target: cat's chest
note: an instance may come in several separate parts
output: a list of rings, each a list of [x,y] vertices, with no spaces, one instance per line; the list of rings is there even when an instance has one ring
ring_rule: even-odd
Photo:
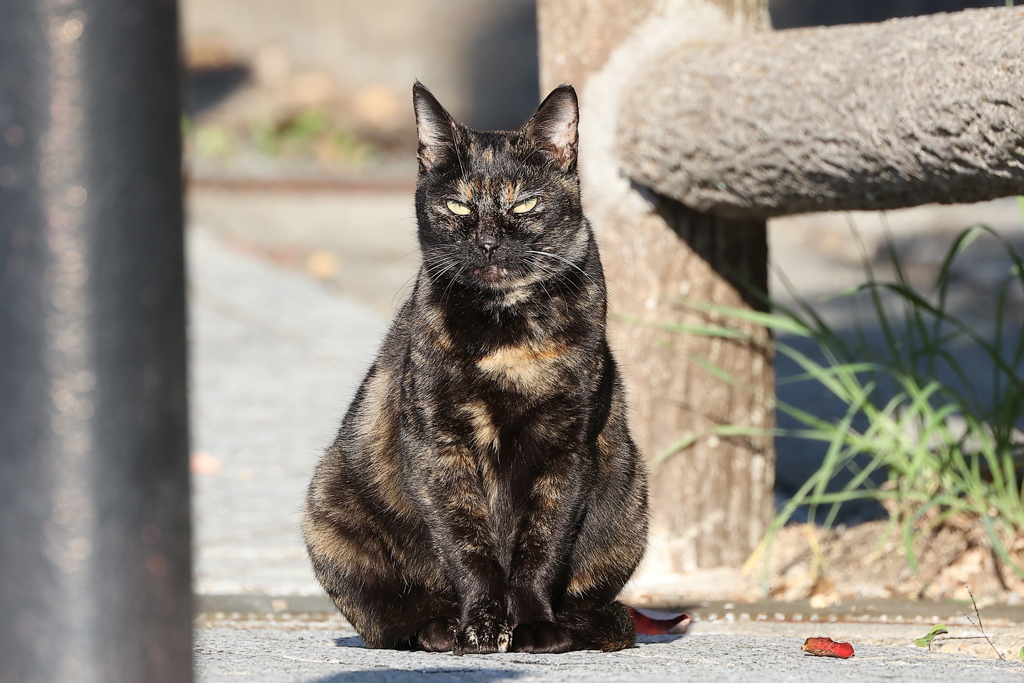
[[[528,399],[540,399],[554,393],[573,389],[573,385],[581,381],[584,374],[583,350],[577,345],[558,339],[544,339],[517,343],[499,345],[475,357],[468,359],[467,370],[476,376],[477,383],[496,392],[504,391]]]
[[[411,375],[427,416],[426,422],[455,442],[466,441],[480,455],[508,456],[543,451],[546,443],[562,438],[573,425],[583,423],[591,402],[587,398],[595,389],[601,356],[586,328],[575,330],[557,320],[533,318],[505,319],[500,326],[483,319],[446,320],[441,316],[425,317],[421,334],[414,335],[413,369]]]
[[[588,376],[593,353],[588,353],[592,336],[587,325],[574,325],[568,313],[544,310],[539,313],[497,316],[481,314],[454,316],[437,311],[423,317],[419,336],[423,371],[438,370],[445,383],[455,383],[463,393],[508,394],[520,401],[538,400],[555,393],[574,390]]]
[[[583,422],[590,402],[584,398],[590,391],[593,372],[584,349],[563,340],[546,340],[498,347],[470,360],[462,372],[473,379],[465,383],[465,393],[453,403],[474,448],[481,455],[492,454],[510,463],[525,454],[544,452],[551,444],[562,441]]]

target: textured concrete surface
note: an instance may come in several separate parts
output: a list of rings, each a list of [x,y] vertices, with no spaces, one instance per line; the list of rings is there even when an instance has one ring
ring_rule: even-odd
[[[359,637],[350,630],[204,629],[197,632],[197,678],[200,683],[223,683],[243,680],[255,683],[314,682],[318,683],[431,681],[495,682],[500,681],[645,681],[808,681],[971,681],[975,683],[1019,683],[1024,677],[1024,664],[931,652],[918,648],[894,648],[864,645],[857,646],[855,656],[848,660],[808,656],[800,650],[803,638],[756,635],[697,634],[681,636],[642,637],[638,647],[615,653],[577,652],[555,655],[502,654],[458,657],[445,653],[415,653],[365,649]]]
[[[305,488],[319,455],[332,438],[346,406],[373,357],[385,329],[386,320],[367,306],[332,292],[328,286],[228,247],[200,226],[189,232],[190,310],[193,451],[201,454],[200,471],[194,471],[195,587],[199,593],[269,592],[274,595],[318,592],[300,541],[298,523]]]
[[[319,277],[334,286],[324,290],[332,296],[356,300],[372,307],[384,318],[390,318],[419,267],[412,179],[404,190],[383,192],[337,192],[321,191],[289,193],[220,189],[206,189],[190,193],[189,212],[193,222],[203,230],[219,237],[229,246],[250,248],[249,256],[259,256],[283,266],[291,272],[307,270],[309,264],[314,263]],[[241,280],[234,288],[250,286]],[[221,281],[222,286],[230,287],[233,283]]]

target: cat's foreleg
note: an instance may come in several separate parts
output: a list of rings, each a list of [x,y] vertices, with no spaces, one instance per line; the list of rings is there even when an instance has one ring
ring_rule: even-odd
[[[506,652],[511,642],[512,632],[506,600],[506,574],[498,559],[495,534],[486,498],[481,488],[472,454],[466,448],[451,446],[437,449],[427,465],[427,476],[419,495],[431,535],[450,582],[457,594],[461,605],[461,615],[455,636],[453,650],[456,654]]]
[[[571,634],[565,627],[557,623],[552,602],[554,585],[564,568],[569,549],[569,539],[578,519],[582,486],[579,459],[570,453],[552,459],[545,471],[533,481],[526,503],[510,568],[508,599],[510,612],[515,624],[512,645],[512,651],[546,653],[563,652],[573,648]]]
[[[606,471],[616,471],[616,476],[607,478],[592,489],[592,499],[575,537],[568,583],[557,608],[556,620],[571,632],[573,649],[596,649],[609,651],[631,646],[635,641],[635,630],[628,609],[615,598],[640,562],[646,547],[648,511],[647,502],[646,471],[623,423],[613,421],[598,442],[600,460],[608,464]]]

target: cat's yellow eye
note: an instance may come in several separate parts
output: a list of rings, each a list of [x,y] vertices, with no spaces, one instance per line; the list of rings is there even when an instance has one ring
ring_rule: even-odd
[[[514,205],[512,209],[513,213],[520,214],[528,212],[532,210],[538,203],[538,198],[532,198]]]
[[[464,216],[471,213],[471,209],[466,205],[450,200],[446,204],[447,208],[453,213],[457,215]]]

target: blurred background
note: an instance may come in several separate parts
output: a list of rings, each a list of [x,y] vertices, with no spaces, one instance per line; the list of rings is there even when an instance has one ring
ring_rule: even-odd
[[[410,87],[416,78],[426,84],[456,117],[481,130],[517,128],[533,110],[539,99],[535,5],[531,0],[216,0],[183,0],[184,57],[187,68],[185,113],[190,305],[196,588],[201,595],[319,595],[298,537],[299,510],[312,468],[338,424],[418,266],[412,200],[416,166]],[[774,220],[769,223],[774,293],[782,302],[817,298],[863,280],[862,255],[882,273],[892,266],[880,214],[820,214]],[[909,277],[924,284],[939,270],[947,246],[960,229],[983,220],[1021,248],[1021,218],[1014,199],[964,207],[923,207],[887,214]],[[965,2],[953,0],[773,0],[771,10],[775,28],[840,24],[1004,4],[1003,0]],[[980,249],[958,264],[955,310],[967,315],[988,297],[1009,264],[1005,251]],[[785,501],[817,465],[822,452],[807,443],[778,441],[777,499]],[[835,417],[844,409],[797,385],[779,384],[780,399]],[[846,507],[840,520],[850,524],[879,517],[881,509],[861,502]],[[852,332],[849,304],[820,304],[823,316]],[[864,242],[864,253],[851,247],[851,222]],[[1010,301],[1012,322],[1019,324],[1022,301]],[[793,373],[781,360],[779,376]]]
[[[538,77],[536,11],[534,0],[381,0],[372,4],[347,0],[182,0],[184,47],[188,73],[185,122],[192,135],[189,163],[193,177],[374,178],[409,181],[415,169],[409,154],[414,142],[409,92],[415,78],[427,84],[457,118],[478,129],[516,129],[538,104]],[[1005,4],[1000,0],[862,0],[855,2],[826,2],[822,0],[772,0],[769,7],[775,29],[879,21],[890,18]]]

